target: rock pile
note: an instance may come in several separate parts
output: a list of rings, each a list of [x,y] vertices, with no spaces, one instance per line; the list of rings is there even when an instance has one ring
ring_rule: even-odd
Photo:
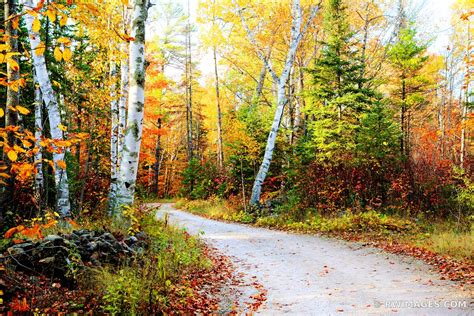
[[[3,261],[8,265],[16,269],[34,271],[40,274],[63,279],[67,279],[71,277],[71,273],[73,269],[77,269],[82,266],[100,266],[105,263],[115,265],[134,257],[134,256],[143,252],[147,246],[147,237],[144,233],[140,233],[135,236],[127,236],[123,238],[117,238],[109,232],[102,232],[84,229],[74,231],[70,234],[58,235],[48,235],[43,240],[35,242],[28,241],[14,245],[8,248],[3,257]]]

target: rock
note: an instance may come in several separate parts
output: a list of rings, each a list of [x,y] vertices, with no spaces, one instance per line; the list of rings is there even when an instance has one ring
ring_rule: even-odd
[[[38,262],[40,263],[49,264],[54,262],[55,261],[55,257],[45,257],[47,258],[40,259]]]
[[[49,235],[45,237],[43,241],[44,243],[48,243],[55,246],[64,245],[64,238],[60,236],[56,235]]]
[[[136,243],[138,242],[138,238],[134,236],[129,236],[125,238],[124,241],[127,246],[131,246]]]
[[[26,253],[24,252],[29,251],[34,248],[35,244],[31,242],[25,242],[23,243],[17,244],[13,246],[8,248],[7,251],[10,255],[16,255]]]
[[[103,239],[107,241],[116,241],[115,237],[110,233],[106,232],[108,233],[104,233],[101,237],[101,239]]]
[[[53,278],[58,277],[68,282],[71,276],[66,273],[68,270],[68,264],[72,259],[70,255],[79,256],[79,265],[87,263],[97,266],[101,266],[106,263],[116,265],[144,252],[148,245],[148,238],[146,234],[141,233],[136,236],[128,236],[122,239],[114,237],[110,232],[96,231],[85,229],[76,230],[69,234],[60,235],[48,235],[41,241],[35,243],[29,242],[18,244],[8,248],[5,257],[5,261],[19,269],[33,270],[40,274]]]
[[[87,251],[91,252],[91,253],[95,251],[98,248],[97,243],[98,242],[92,241],[90,242],[88,242],[86,246]]]

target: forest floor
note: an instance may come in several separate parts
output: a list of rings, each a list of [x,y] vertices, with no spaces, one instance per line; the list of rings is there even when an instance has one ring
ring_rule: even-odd
[[[431,270],[429,265],[413,257],[390,254],[380,249],[371,247],[359,242],[349,242],[320,236],[296,234],[239,224],[217,221],[190,214],[176,209],[169,203],[164,203],[157,213],[158,218],[169,217],[170,222],[186,228],[189,233],[199,235],[207,243],[230,257],[236,271],[246,284],[254,284],[253,288],[248,286],[243,288],[244,297],[254,297],[254,308],[263,303],[257,313],[268,314],[290,313],[295,314],[329,314],[344,313],[365,315],[376,314],[390,314],[468,315],[472,310],[472,286],[463,286],[458,283],[447,280]]]

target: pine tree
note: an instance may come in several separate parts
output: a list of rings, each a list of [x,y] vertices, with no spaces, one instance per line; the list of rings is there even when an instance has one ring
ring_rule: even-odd
[[[364,67],[355,43],[352,32],[347,21],[347,9],[342,0],[325,0],[324,29],[326,36],[321,56],[315,63],[313,68],[308,71],[312,74],[312,86],[309,92],[313,100],[311,107],[306,110],[309,115],[315,119],[308,125],[312,134],[311,140],[308,144],[312,151],[317,147],[319,160],[333,159],[355,149],[354,133],[359,121],[359,116],[362,112],[366,111],[375,98],[375,91],[365,87],[367,79],[362,76]]]

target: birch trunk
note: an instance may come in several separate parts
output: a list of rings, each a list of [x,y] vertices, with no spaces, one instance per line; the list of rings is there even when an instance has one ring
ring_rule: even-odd
[[[119,115],[118,138],[118,164],[120,164],[121,158],[122,152],[123,154],[124,135],[126,123],[127,105],[127,99],[129,79],[129,62],[127,57],[123,57],[121,61],[121,84],[120,88],[119,111]],[[127,44],[123,42],[122,49],[125,53],[127,50]]]
[[[116,64],[113,60],[110,64],[110,75],[112,82],[110,90],[110,96],[111,100],[110,104],[111,110],[111,128],[110,151],[110,169],[111,173],[109,193],[109,208],[113,205],[117,189],[117,181],[119,168],[118,161],[119,124],[119,111],[118,102],[116,94],[116,87],[115,78],[117,74]]]
[[[119,176],[117,197],[114,206],[114,215],[119,215],[118,210],[121,205],[130,205],[133,203],[139,162],[139,157],[142,134],[145,96],[144,92],[145,80],[145,23],[148,13],[148,0],[134,0],[131,5],[132,9],[131,26],[131,36],[135,40],[130,42],[129,55],[130,78],[128,100],[128,112],[123,151],[123,155],[120,164],[120,172]]]
[[[63,132],[60,128],[61,122],[59,106],[57,96],[52,87],[47,69],[44,55],[37,53],[41,43],[39,34],[33,31],[33,26],[34,17],[28,13],[24,15],[25,22],[28,32],[31,49],[31,56],[34,68],[41,91],[43,101],[48,111],[48,118],[50,127],[51,137],[56,140],[63,140]],[[62,150],[53,154],[53,158],[55,167],[54,175],[56,187],[56,208],[61,217],[68,217],[71,215],[70,211],[69,190],[67,174],[66,170],[58,167],[58,161],[65,161],[65,152]],[[24,4],[28,8],[36,7],[32,0],[24,0]]]
[[[250,200],[250,205],[255,205],[259,203],[263,183],[267,175],[271,163],[277,136],[287,99],[285,86],[294,63],[296,52],[300,42],[309,25],[314,18],[320,6],[313,7],[309,18],[302,29],[302,11],[299,0],[293,0],[292,5],[292,20],[290,44],[281,76],[277,76],[266,57],[258,48],[255,36],[248,26],[243,15],[241,7],[237,10],[252,46],[256,47],[258,56],[263,62],[267,68],[268,72],[272,75],[273,80],[276,84],[276,108],[272,125],[268,138],[263,159],[257,175],[255,179]]]
[[[42,103],[43,105],[41,91],[38,84],[35,88],[35,145],[38,150],[34,156],[34,163],[36,168],[35,181],[35,195],[41,209],[42,203],[42,199],[44,184],[44,179],[42,165],[42,149],[40,144],[42,133]],[[36,81],[36,75],[35,77],[35,83]]]

